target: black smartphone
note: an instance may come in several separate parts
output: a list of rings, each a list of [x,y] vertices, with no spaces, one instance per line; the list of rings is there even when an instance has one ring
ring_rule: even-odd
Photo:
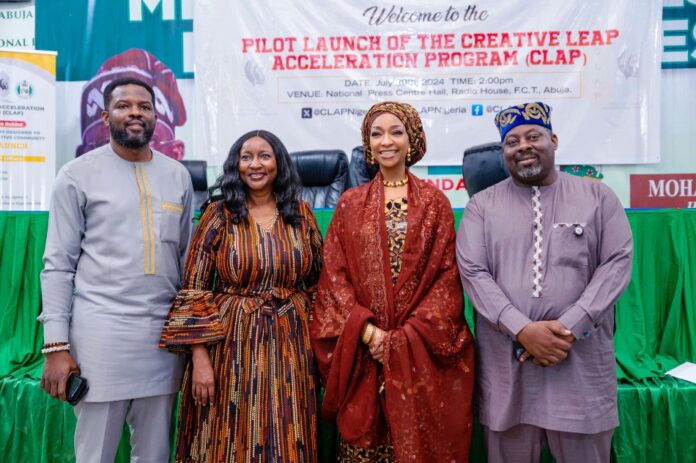
[[[84,396],[87,392],[89,388],[86,378],[73,373],[69,376],[66,387],[66,396],[67,402],[72,405],[76,405]]]
[[[519,342],[515,341],[513,341],[513,355],[515,359],[519,361],[522,355],[525,351],[525,349]]]

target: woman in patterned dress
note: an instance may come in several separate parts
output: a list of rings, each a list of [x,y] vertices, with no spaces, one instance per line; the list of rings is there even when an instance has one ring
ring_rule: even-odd
[[[311,328],[312,344],[325,388],[322,416],[327,419],[336,419],[340,435],[338,455],[341,462],[467,462],[472,421],[471,410],[474,360],[472,338],[463,317],[462,289],[455,260],[455,234],[452,208],[443,193],[410,173],[407,169],[423,157],[426,146],[421,120],[413,106],[395,102],[381,102],[368,111],[362,125],[362,138],[366,160],[379,165],[379,173],[371,182],[346,192],[339,201],[324,243],[324,259]]]
[[[316,376],[308,329],[311,305],[321,264],[321,237],[310,207],[298,199],[301,185],[286,149],[276,135],[261,130],[246,133],[234,143],[215,187],[221,189],[223,198],[205,209],[191,243],[182,286],[172,306],[161,337],[161,346],[171,350],[189,352],[191,358],[183,384],[176,455],[176,462],[316,462]]]

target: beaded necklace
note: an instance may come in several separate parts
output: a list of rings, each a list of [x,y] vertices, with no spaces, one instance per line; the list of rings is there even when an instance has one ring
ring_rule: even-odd
[[[407,176],[402,179],[403,180],[395,181],[383,180],[383,185],[386,187],[394,188],[403,186],[408,184],[409,179],[408,176]]]

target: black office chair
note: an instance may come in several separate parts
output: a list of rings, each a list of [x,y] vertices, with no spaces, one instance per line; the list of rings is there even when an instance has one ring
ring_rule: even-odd
[[[187,169],[191,177],[194,191],[193,204],[195,210],[199,210],[208,197],[207,168],[207,162],[202,160],[182,160],[181,162]]]
[[[290,153],[290,157],[297,170],[303,185],[303,190],[300,197],[314,208],[334,208],[346,187],[348,175],[348,162],[346,154],[341,150],[315,150]]]
[[[348,184],[347,188],[355,187],[367,183],[373,179],[379,169],[377,165],[368,164],[364,158],[364,150],[363,146],[357,146],[352,150],[351,157],[348,169]]]
[[[464,151],[462,165],[462,172],[466,187],[469,197],[509,177],[509,173],[504,161],[502,145],[497,142],[474,146],[469,148]]]

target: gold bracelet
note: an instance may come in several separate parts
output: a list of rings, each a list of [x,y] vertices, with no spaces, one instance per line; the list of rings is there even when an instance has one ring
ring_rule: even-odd
[[[371,326],[370,324],[366,324],[362,334],[361,339],[366,345],[371,336]]]
[[[369,339],[368,339],[366,344],[369,346],[370,346],[372,342],[375,337],[375,335],[377,332],[377,328],[373,325],[371,325],[371,327]]]
[[[362,340],[365,344],[369,345],[370,342],[374,336],[375,330],[375,326],[371,324],[367,324],[364,331],[363,330]]]

